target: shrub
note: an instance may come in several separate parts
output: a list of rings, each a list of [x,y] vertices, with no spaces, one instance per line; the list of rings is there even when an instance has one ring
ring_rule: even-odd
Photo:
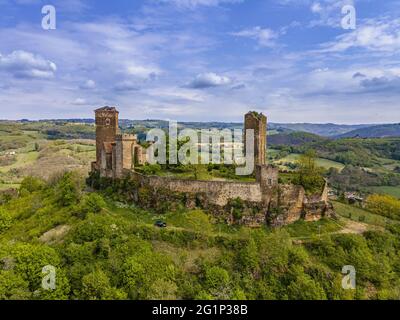
[[[57,203],[61,206],[69,206],[77,203],[80,197],[81,189],[81,182],[79,177],[75,173],[69,172],[63,175],[63,176],[56,186],[56,199]]]
[[[20,186],[20,192],[24,190],[30,193],[41,190],[44,188],[45,184],[46,183],[42,180],[38,178],[29,176],[23,179]]]
[[[206,270],[205,279],[205,284],[207,288],[208,289],[213,290],[219,290],[224,288],[229,285],[230,280],[228,272],[224,269],[217,266],[214,266]]]
[[[107,275],[101,270],[96,270],[89,274],[85,275],[82,279],[82,298],[88,300],[122,300],[127,298],[127,294],[119,289],[114,288],[110,285],[110,281]]]
[[[89,194],[84,196],[82,200],[81,207],[82,210],[87,213],[90,212],[95,213],[99,213],[106,205],[105,201],[104,201],[103,197],[96,193],[91,193]]]
[[[230,205],[232,208],[232,214],[234,219],[236,220],[240,220],[243,216],[243,211],[245,207],[242,199],[238,198],[237,198],[230,201]]]
[[[368,197],[366,201],[366,205],[369,210],[376,214],[384,216],[393,219],[400,219],[400,200],[394,197],[387,195],[381,195],[375,194]]]
[[[10,228],[12,224],[12,218],[10,214],[6,211],[4,209],[0,209],[0,233],[1,233]]]

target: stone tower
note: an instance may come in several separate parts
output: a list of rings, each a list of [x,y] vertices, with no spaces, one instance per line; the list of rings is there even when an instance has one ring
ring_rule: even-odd
[[[134,169],[134,155],[135,147],[137,144],[137,136],[130,134],[118,134],[116,137],[114,152],[115,152],[114,158],[113,169],[115,177],[119,178],[123,177],[124,170],[129,170]]]
[[[109,150],[104,150],[108,144],[115,143],[116,137],[119,131],[118,122],[118,117],[119,113],[115,107],[110,107],[106,106],[95,110],[96,137],[96,162],[98,167],[102,167],[102,153],[109,153]]]
[[[257,166],[266,165],[266,153],[267,135],[266,137],[267,131],[267,118],[262,113],[258,113],[254,111],[245,114],[245,123],[244,127],[245,131],[245,138],[244,142],[246,142],[246,129],[254,129],[254,154],[255,160],[254,164]]]

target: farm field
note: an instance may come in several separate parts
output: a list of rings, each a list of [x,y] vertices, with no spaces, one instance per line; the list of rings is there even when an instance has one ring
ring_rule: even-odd
[[[345,166],[344,164],[330,160],[321,158],[317,158],[316,161],[317,165],[326,169],[335,168],[341,171]],[[294,153],[275,161],[274,163],[278,165],[283,169],[289,169],[285,165],[285,163],[295,163],[299,160],[300,154],[296,154]]]
[[[333,203],[336,213],[340,216],[351,220],[360,222],[381,227],[385,227],[387,222],[392,223],[399,223],[392,220],[372,213],[368,211],[354,206],[341,203],[342,202],[333,201]]]
[[[8,127],[0,132],[0,157],[11,157],[11,161],[7,162],[0,166],[0,190],[12,188],[18,188],[21,181],[24,177],[30,175],[46,179],[50,177],[66,170],[80,170],[85,176],[90,168],[90,162],[95,159],[95,148],[94,141],[85,139],[57,140],[50,140],[38,131],[32,130],[23,130],[16,126],[11,131]]]

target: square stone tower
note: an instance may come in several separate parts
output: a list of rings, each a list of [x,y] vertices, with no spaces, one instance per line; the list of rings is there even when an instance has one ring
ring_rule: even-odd
[[[246,142],[246,129],[254,129],[254,151],[255,163],[254,161],[255,166],[264,165],[266,164],[266,160],[267,130],[267,120],[266,116],[261,113],[256,112],[252,111],[245,115],[245,121],[244,128],[245,130],[244,135],[245,139],[244,142]]]
[[[98,168],[102,167],[102,153],[106,153],[110,151],[104,150],[105,146],[109,144],[114,143],[116,139],[116,135],[119,133],[118,118],[119,113],[115,107],[110,107],[106,106],[95,110],[96,137],[96,164]]]
[[[129,170],[134,169],[134,151],[137,144],[137,136],[130,134],[118,134],[116,137],[116,141],[114,147],[115,154],[113,158],[114,159],[113,168],[115,178],[122,178],[124,170]]]

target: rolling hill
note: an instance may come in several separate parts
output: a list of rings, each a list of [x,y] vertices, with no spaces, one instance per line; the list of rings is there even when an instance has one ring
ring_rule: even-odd
[[[338,138],[357,138],[355,137],[364,138],[379,138],[396,137],[400,137],[400,123],[395,124],[388,124],[372,126],[364,128],[360,128],[343,134],[338,136]]]
[[[322,137],[318,135],[312,133],[302,132],[292,132],[288,133],[281,133],[269,136],[268,139],[268,144],[274,146],[282,145],[289,146],[297,146],[306,144],[311,143],[317,143],[319,144],[328,142],[331,140],[328,138]]]

